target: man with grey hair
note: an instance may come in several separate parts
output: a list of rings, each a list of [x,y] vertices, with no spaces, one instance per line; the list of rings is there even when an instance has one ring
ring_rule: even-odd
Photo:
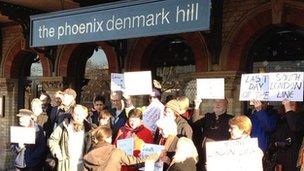
[[[125,107],[125,103],[123,99],[123,93],[120,91],[115,91],[111,93],[110,97],[112,108],[111,113],[113,116],[114,117],[112,121],[111,126],[113,133],[113,137],[116,137],[118,130],[123,126],[124,126],[127,120],[127,117]]]

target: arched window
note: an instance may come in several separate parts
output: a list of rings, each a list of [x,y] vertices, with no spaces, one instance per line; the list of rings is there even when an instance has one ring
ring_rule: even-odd
[[[86,64],[84,77],[89,82],[82,89],[81,99],[81,103],[85,103],[90,104],[96,95],[102,95],[107,98],[110,94],[110,84],[109,67],[106,55],[104,51],[100,48],[96,49],[93,54],[87,61]]]

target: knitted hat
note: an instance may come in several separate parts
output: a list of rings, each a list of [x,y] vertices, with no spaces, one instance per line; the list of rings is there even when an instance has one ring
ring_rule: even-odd
[[[172,99],[174,100],[170,100],[170,101],[166,103],[165,107],[168,108],[172,109],[175,113],[180,114],[182,114],[182,111],[178,102],[176,99]]]

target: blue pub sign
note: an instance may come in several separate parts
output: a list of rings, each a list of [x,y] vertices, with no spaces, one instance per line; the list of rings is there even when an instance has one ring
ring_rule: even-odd
[[[211,0],[137,0],[133,1],[129,1],[112,3],[81,8],[44,14],[30,16],[31,27],[30,38],[30,47],[37,47],[79,43],[100,41],[132,38],[181,33],[186,32],[201,31],[208,30],[210,26],[210,22]]]

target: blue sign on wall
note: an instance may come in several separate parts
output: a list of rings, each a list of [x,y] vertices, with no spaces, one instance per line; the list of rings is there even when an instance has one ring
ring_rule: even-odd
[[[121,39],[169,34],[208,30],[210,25],[210,16],[211,4],[210,0],[138,0],[140,1],[121,2],[82,8],[39,15],[31,16],[31,24],[30,47],[36,47],[67,44],[99,41]]]

